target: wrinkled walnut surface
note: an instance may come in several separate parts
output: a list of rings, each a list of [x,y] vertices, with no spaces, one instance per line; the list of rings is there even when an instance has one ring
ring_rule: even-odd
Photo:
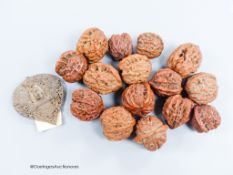
[[[71,112],[72,112],[73,115],[81,120],[86,121],[94,120],[94,119],[98,118],[101,112],[103,111],[104,107],[102,97],[95,92],[89,89],[76,89],[72,94]]]
[[[133,84],[128,87],[123,91],[122,96],[122,102],[123,106],[134,114],[140,116],[144,116],[142,115],[147,114],[153,111],[155,106],[155,96],[148,83],[142,83],[138,84]]]
[[[207,73],[205,73],[201,72],[203,73],[198,73],[189,78],[188,78],[185,89],[186,89],[187,93],[189,98],[198,104],[207,104],[211,102],[217,97],[218,87],[216,78],[214,75]]]
[[[199,132],[207,132],[211,130],[215,129],[219,126],[221,122],[221,118],[219,114],[215,108],[209,105],[197,105],[196,107],[195,105],[192,121],[191,123],[193,128],[194,128]]]
[[[174,129],[186,123],[190,120],[192,108],[193,108],[194,104],[192,101],[187,98],[184,98],[180,95],[174,95],[176,96],[172,96],[167,99],[163,107],[162,114],[170,128]]]
[[[122,72],[122,77],[125,83],[130,84],[145,82],[147,81],[152,69],[152,65],[149,59],[145,56],[137,54],[135,54],[127,57],[120,61],[119,66],[119,68]]]
[[[63,77],[64,80],[71,83],[76,82],[82,79],[83,76],[88,67],[88,64],[86,59],[83,55],[79,54],[78,54],[74,51],[68,51],[64,53],[63,53],[59,59],[56,64],[55,70],[57,73],[58,74]]]
[[[118,72],[113,66],[109,64],[96,63],[89,65],[89,69],[85,72],[83,79],[83,82],[91,89],[96,92],[102,94],[106,94],[117,91],[118,90],[122,87],[122,81]]]
[[[191,43],[187,43],[181,45],[173,51],[168,59],[167,63],[168,67],[180,74],[182,77],[186,77],[192,73],[196,72],[200,65],[202,60],[202,55],[198,45],[196,45]]]
[[[108,138],[107,139],[115,141],[120,140],[122,140],[128,138],[131,134],[133,130],[133,128],[136,122],[131,113],[121,106],[115,106],[117,107],[112,107],[105,110],[104,111],[101,115],[100,118],[103,130],[104,135]]]
[[[149,150],[150,151],[155,151],[161,147],[166,141],[166,134],[168,127],[168,126],[163,124],[160,120],[160,119],[154,116],[150,115],[145,117],[144,117],[139,120],[136,126],[136,136],[134,139],[134,141],[140,144],[143,144],[145,148]]]
[[[57,120],[63,102],[64,92],[63,84],[59,78],[53,75],[47,74],[38,74],[33,76],[26,78],[15,90],[13,94],[13,105],[16,111],[23,116],[40,121],[49,122],[47,123],[56,124]]]
[[[77,52],[79,52],[89,59],[89,62],[99,62],[104,56],[108,48],[108,41],[103,31],[97,28],[90,28],[86,30],[85,30],[83,34],[81,36],[77,44]]]
[[[180,94],[182,90],[181,84],[182,82],[182,78],[179,74],[168,68],[164,68],[166,69],[161,69],[157,71],[149,82],[151,86],[155,89],[156,93],[160,96],[170,96],[178,94]]]
[[[127,33],[123,33],[119,35],[112,35],[108,42],[109,47],[109,51],[112,56],[115,60],[119,60],[127,56],[129,56],[132,52],[132,40],[129,34]]]
[[[148,33],[143,33],[138,37],[136,49],[137,49],[137,53],[143,55],[147,56],[149,58],[154,58],[160,56],[164,48],[164,45],[162,40],[161,37],[154,33],[146,32]]]

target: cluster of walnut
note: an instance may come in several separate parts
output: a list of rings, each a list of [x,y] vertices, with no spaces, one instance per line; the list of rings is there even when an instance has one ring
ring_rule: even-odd
[[[159,149],[166,141],[166,134],[169,127],[173,129],[189,122],[199,132],[207,132],[220,126],[221,119],[216,109],[208,104],[216,98],[218,89],[216,79],[213,75],[206,73],[195,73],[199,67],[202,59],[201,51],[197,45],[190,43],[183,44],[174,50],[168,58],[166,67],[156,71],[149,81],[152,70],[152,64],[150,60],[160,56],[164,48],[163,41],[159,35],[150,32],[139,35],[136,47],[136,53],[133,53],[133,49],[132,40],[129,34],[125,33],[113,35],[108,40],[103,31],[97,28],[89,28],[83,32],[77,44],[76,51],[68,51],[62,54],[60,58],[57,62],[55,70],[66,81],[71,83],[81,81],[89,88],[76,89],[72,95],[72,102],[70,108],[73,115],[83,121],[89,121],[100,118],[103,132],[107,139],[115,141],[124,139],[134,136],[133,141],[142,144],[147,149],[151,151]],[[119,91],[123,86],[123,82],[127,85],[121,96],[122,102],[121,106],[115,106],[105,109],[103,100],[101,95]],[[155,110],[156,95],[166,99],[162,111],[163,118],[165,119],[165,124],[156,116],[149,114]],[[110,64],[105,64],[101,62],[102,59],[107,52],[112,56],[113,60],[120,61],[117,68]]]

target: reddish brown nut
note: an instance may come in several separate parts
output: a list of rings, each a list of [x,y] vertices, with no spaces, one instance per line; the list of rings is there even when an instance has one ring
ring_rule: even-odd
[[[207,132],[211,130],[215,129],[219,126],[221,122],[221,118],[219,114],[215,108],[209,105],[196,105],[194,109],[193,117],[191,123],[193,128],[197,130],[197,131],[201,133],[203,132]]]
[[[118,72],[113,66],[109,64],[95,63],[90,65],[88,70],[86,71],[84,76],[83,79],[84,84],[94,91],[101,94],[106,94],[117,91],[118,90],[122,87],[122,81]]]
[[[180,74],[182,77],[186,77],[192,73],[196,72],[199,67],[201,63],[202,57],[201,50],[200,52],[199,46],[196,45],[191,43],[187,43],[181,45],[173,51],[169,58],[168,59],[167,63],[168,67]]]
[[[59,59],[56,64],[55,70],[57,73],[58,74],[63,77],[64,80],[71,83],[76,82],[82,79],[83,76],[88,67],[88,64],[86,59],[83,55],[79,54],[78,54],[74,51],[66,51],[68,52],[64,52]]]
[[[143,33],[138,37],[137,44],[136,49],[137,47],[137,53],[147,56],[148,58],[152,58],[160,56],[164,48],[164,45],[162,39],[157,34],[148,32],[149,33]]]
[[[152,78],[149,83],[155,90],[158,95],[163,96],[170,96],[178,94],[180,94],[182,90],[181,84],[182,82],[182,78],[179,74],[168,68],[164,68],[166,69],[161,69],[156,72]]]
[[[108,48],[108,41],[103,31],[97,28],[90,28],[86,30],[85,30],[83,34],[81,36],[77,44],[77,52],[79,52],[89,59],[89,62],[98,62],[102,59],[106,52]]]
[[[108,138],[107,139],[114,141],[121,140],[128,138],[131,134],[133,130],[133,128],[136,122],[131,113],[124,108],[125,107],[118,106],[116,107],[112,107],[105,110],[104,111],[101,115],[100,117],[104,135]]]
[[[104,107],[103,101],[101,97],[98,94],[91,90],[87,89],[76,89],[72,94],[71,113],[76,117],[80,119],[80,120],[87,121],[93,120],[99,117],[100,113],[103,111]]]
[[[152,69],[152,65],[149,59],[145,56],[137,54],[135,54],[127,57],[120,61],[119,65],[118,65],[120,70],[122,71],[122,77],[126,84],[133,84],[137,83],[146,82],[147,81]]]
[[[119,60],[125,57],[130,55],[132,52],[132,40],[129,34],[127,33],[123,33],[120,35],[112,35],[108,42],[109,47],[109,51],[112,56],[115,60]]]
[[[214,75],[207,73],[198,73],[189,78],[188,78],[185,89],[186,89],[187,93],[189,98],[198,104],[207,104],[213,101],[217,96],[218,89],[216,77]]]
[[[191,114],[192,109],[194,104],[193,103],[192,101],[186,98],[184,98],[180,95],[174,95],[176,96],[172,96],[167,99],[163,107],[162,114],[170,128],[174,129],[186,123],[190,120]]]
[[[122,98],[122,102],[123,106],[134,114],[140,116],[144,116],[142,115],[147,114],[153,111],[155,106],[155,96],[148,83],[142,83],[138,84],[133,84],[128,87],[123,91]]]
[[[150,151],[155,151],[161,147],[166,141],[166,134],[168,127],[168,126],[163,124],[160,119],[155,116],[149,115],[149,116],[141,118],[138,122],[136,126],[136,135],[137,135],[134,139],[134,141],[140,144],[143,144],[145,148],[149,150]]]

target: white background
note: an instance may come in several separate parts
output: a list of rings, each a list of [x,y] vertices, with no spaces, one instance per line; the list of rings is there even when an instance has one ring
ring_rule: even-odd
[[[107,0],[62,0],[0,0],[0,116],[0,174],[41,175],[46,174],[55,175],[91,175],[95,174],[110,175],[147,174],[171,175],[202,175],[206,174],[217,175],[221,174],[228,175],[233,174],[233,107],[232,103],[233,79],[233,0],[163,0],[159,1],[153,0],[130,1],[122,0],[113,1]],[[110,142],[104,138],[99,121],[89,122],[82,122],[73,117],[69,111],[71,92],[81,86],[77,83],[66,84],[67,94],[63,115],[64,125],[56,129],[41,133],[36,132],[34,122],[18,115],[13,109],[11,97],[14,88],[27,76],[39,73],[50,73],[55,74],[54,69],[55,63],[62,52],[75,48],[76,43],[83,30],[91,26],[96,26],[102,29],[109,38],[113,33],[130,32],[135,44],[138,35],[142,32],[156,32],[163,38],[165,45],[163,55],[153,61],[153,72],[165,65],[166,60],[172,50],[180,44],[186,42],[193,42],[199,45],[203,53],[203,61],[200,70],[212,73],[217,76],[219,87],[219,96],[212,104],[218,109],[222,117],[222,124],[218,129],[207,134],[199,134],[187,126],[183,126],[175,130],[169,130],[167,142],[159,151],[149,152],[141,146],[128,140],[120,142]],[[30,164],[77,164],[81,167],[76,170],[34,170],[29,168]],[[107,95],[104,99],[107,107],[113,105],[114,101],[112,95]],[[112,62],[110,58],[105,57],[104,62]]]

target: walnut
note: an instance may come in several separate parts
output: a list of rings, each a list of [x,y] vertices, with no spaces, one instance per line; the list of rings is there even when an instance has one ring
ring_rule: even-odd
[[[221,118],[219,114],[215,108],[209,105],[196,105],[194,109],[193,117],[191,123],[193,128],[194,128],[199,132],[207,132],[211,130],[215,129],[219,126],[221,122]]]
[[[188,78],[185,89],[186,89],[187,93],[189,98],[198,104],[207,104],[213,101],[217,96],[217,94],[218,88],[216,79],[214,75],[207,73],[198,73],[189,78]]]
[[[182,77],[186,77],[192,73],[196,72],[201,63],[202,57],[201,50],[200,52],[199,46],[196,45],[191,43],[187,43],[181,45],[173,51],[169,58],[168,59],[167,63],[168,67],[180,74]]]
[[[125,82],[125,83],[130,84],[145,82],[146,82],[150,74],[152,69],[152,65],[149,59],[145,56],[137,54],[135,54],[127,57],[120,61],[119,66],[119,68],[122,72],[122,77]]]
[[[16,111],[23,116],[28,118],[53,124],[54,126],[57,122],[59,112],[60,113],[64,98],[64,89],[63,84],[60,79],[56,76],[48,74],[39,74],[32,76],[28,77],[19,85],[18,85],[13,94],[13,105]]]
[[[136,126],[136,136],[134,139],[134,141],[140,144],[143,144],[145,148],[149,150],[150,151],[155,151],[161,147],[166,141],[166,134],[168,127],[168,126],[163,124],[160,119],[154,116],[150,115],[149,116],[141,118],[138,122]]]
[[[108,42],[107,38],[104,33],[104,32],[97,28],[90,28],[86,30],[85,30],[83,34],[81,36],[77,44],[77,52],[79,52],[89,59],[89,62],[99,62],[104,56],[108,48]]]
[[[104,135],[108,138],[107,139],[114,141],[121,140],[128,138],[131,134],[133,130],[133,128],[136,122],[131,113],[121,106],[115,106],[117,107],[112,107],[105,110],[104,111],[101,115],[100,118],[103,130]]]
[[[138,37],[137,44],[136,49],[137,47],[137,53],[143,55],[147,56],[148,58],[152,58],[160,56],[164,48],[164,45],[162,39],[157,34],[148,32],[149,33],[143,33]]]
[[[166,69],[161,69],[156,72],[152,78],[149,83],[155,90],[158,95],[163,96],[170,96],[178,94],[180,94],[182,90],[181,84],[182,82],[182,78],[179,74],[168,68],[164,68]]]
[[[109,51],[112,56],[115,60],[119,60],[127,56],[131,55],[132,51],[132,40],[129,34],[127,33],[123,33],[120,35],[112,35],[108,42],[109,47]]]
[[[85,73],[83,78],[84,84],[94,91],[101,94],[106,94],[117,91],[118,90],[122,87],[122,81],[118,72],[113,66],[109,64],[96,63],[89,65],[89,68]]]
[[[83,76],[88,67],[88,64],[86,59],[83,55],[79,54],[78,54],[74,51],[67,51],[63,53],[59,59],[56,64],[55,70],[57,73],[58,74],[63,77],[64,80],[71,83],[76,82],[82,79]]]
[[[100,95],[93,91],[88,89],[76,89],[72,94],[72,103],[70,107],[71,107],[71,113],[76,117],[80,119],[80,120],[87,121],[93,120],[99,117],[100,113],[103,111],[104,107],[103,101]]]
[[[168,98],[165,102],[162,112],[163,116],[167,122],[170,128],[174,129],[186,123],[190,120],[192,108],[193,108],[194,104],[192,101],[187,98],[184,98],[180,95],[176,95]]]
[[[153,111],[155,106],[155,96],[148,83],[142,83],[138,84],[133,84],[128,87],[123,91],[122,96],[122,102],[123,106],[134,114],[140,116],[144,116],[142,115],[147,114]]]

